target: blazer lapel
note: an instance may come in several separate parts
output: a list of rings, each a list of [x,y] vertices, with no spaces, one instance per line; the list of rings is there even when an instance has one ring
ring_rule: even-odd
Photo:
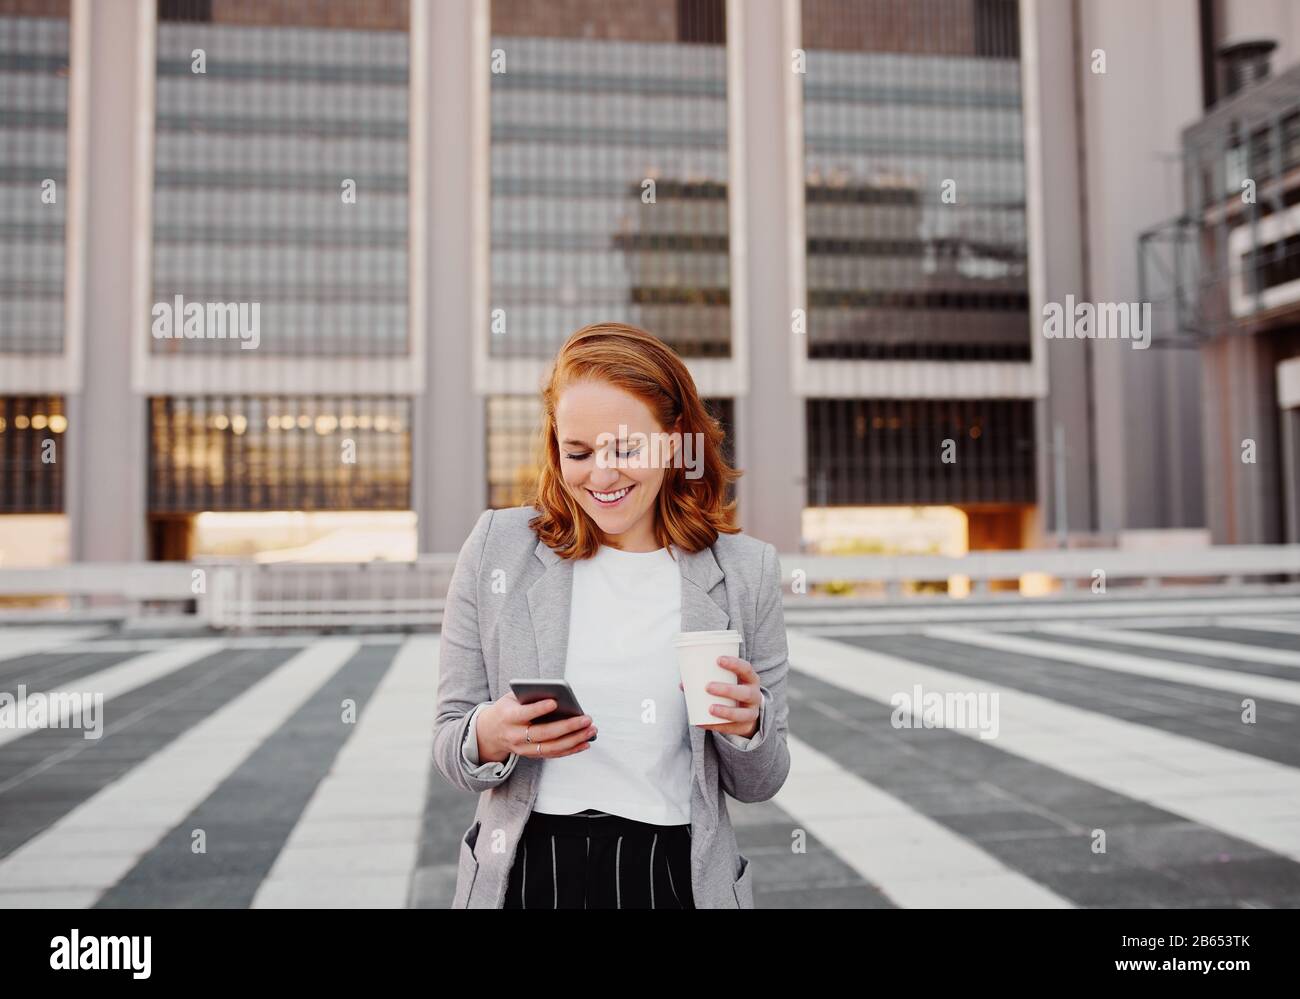
[[[730,629],[730,618],[725,606],[725,589],[722,585],[724,575],[711,549],[707,548],[695,553],[679,552],[682,575],[681,626],[682,632],[714,630]],[[696,725],[689,725],[689,732],[692,748],[694,777],[712,817],[706,828],[717,828],[717,797],[708,783],[705,765],[706,730]],[[698,824],[698,817],[691,824]]]
[[[528,588],[527,597],[536,646],[536,660],[517,664],[520,675],[536,677],[540,679],[563,679],[567,654],[568,632],[571,603],[573,562],[559,556],[543,542],[539,541],[535,549],[535,555],[545,567],[543,574]]]
[[[512,671],[513,675],[543,679],[563,679],[565,670],[572,592],[573,562],[561,557],[540,540],[533,552],[544,568],[543,573],[527,590],[527,599],[536,648],[536,659],[522,657]],[[726,608],[724,575],[710,547],[694,553],[675,550],[681,575],[681,631],[729,630],[732,621]],[[695,779],[709,808],[716,813],[717,799],[707,784],[705,765],[705,730],[692,724],[690,730]]]

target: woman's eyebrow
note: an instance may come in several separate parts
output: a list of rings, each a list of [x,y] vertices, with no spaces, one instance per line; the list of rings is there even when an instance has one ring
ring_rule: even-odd
[[[560,441],[562,445],[567,446],[574,445],[582,447],[590,447],[585,441],[570,438]],[[646,435],[636,433],[632,433],[626,438],[616,438],[620,441],[625,442],[641,443],[641,438]],[[610,443],[614,442],[615,438],[610,433]]]

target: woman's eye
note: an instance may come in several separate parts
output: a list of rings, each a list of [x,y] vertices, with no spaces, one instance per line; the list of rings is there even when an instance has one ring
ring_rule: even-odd
[[[570,454],[565,450],[564,457],[574,462],[582,462],[591,457],[591,452],[587,450],[585,454]],[[616,451],[620,458],[630,458],[634,454],[640,453],[640,447],[634,447],[629,451]]]

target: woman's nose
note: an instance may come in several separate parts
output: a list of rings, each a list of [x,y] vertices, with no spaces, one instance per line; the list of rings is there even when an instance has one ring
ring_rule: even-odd
[[[602,467],[598,462],[590,475],[589,480],[593,488],[602,489],[611,486],[618,481],[620,474],[618,469],[614,467]]]

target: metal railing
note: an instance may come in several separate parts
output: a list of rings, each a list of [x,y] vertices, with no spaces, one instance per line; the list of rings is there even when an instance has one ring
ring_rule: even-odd
[[[1148,586],[1159,586],[1171,581],[1203,581],[1238,587],[1251,577],[1300,576],[1300,545],[1270,546],[1209,546],[1202,548],[1163,551],[1107,549],[987,551],[956,557],[933,555],[869,556],[781,555],[784,581],[799,592],[799,585],[859,583],[882,583],[890,594],[902,596],[904,584],[947,581],[955,577],[966,577],[976,593],[989,592],[993,583],[1036,575],[1060,582],[1063,587],[1091,588],[1099,579],[1105,584],[1139,581]]]
[[[246,630],[264,627],[320,628],[345,626],[402,628],[440,625],[446,592],[455,563],[455,555],[432,555],[409,562],[380,562],[345,564],[246,564],[211,566],[211,586],[203,613],[211,627]]]
[[[45,601],[43,617],[110,616],[126,619],[161,612],[180,612],[200,625],[223,630],[252,630],[268,628],[429,628],[440,624],[455,555],[424,556],[412,562],[258,564],[239,562],[88,564],[32,569],[0,569],[0,604],[10,604],[0,618],[43,616],[32,608]],[[880,592],[867,604],[920,603],[928,598],[904,595],[918,584],[948,583],[958,576],[970,582],[970,603],[1017,598],[1015,594],[993,594],[993,584],[1036,576],[1059,598],[1095,590],[1097,582],[1142,592],[1175,588],[1242,590],[1252,578],[1290,585],[1300,580],[1300,545],[1224,546],[1168,551],[1101,549],[977,552],[961,557],[926,555],[884,556],[829,556],[786,554],[781,556],[787,608],[858,603],[835,593],[864,585]]]

